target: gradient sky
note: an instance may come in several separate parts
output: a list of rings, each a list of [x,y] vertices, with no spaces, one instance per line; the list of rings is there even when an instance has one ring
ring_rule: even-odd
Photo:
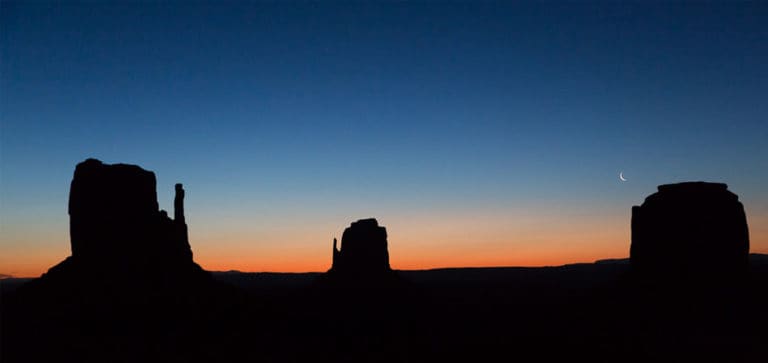
[[[410,269],[452,266],[549,265],[628,256],[631,206],[641,203],[660,184],[692,180],[725,182],[739,195],[747,211],[753,253],[768,250],[768,3],[553,3],[396,3],[122,2],[61,3],[1,1],[0,20],[0,273],[35,277],[70,254],[67,207],[69,185],[76,163],[92,156],[108,163],[132,163],[156,172],[161,209],[172,210],[173,183],[185,183],[187,220],[195,258],[205,269],[259,271],[325,271],[330,265],[332,241],[354,220],[375,216],[388,231],[392,267]],[[630,181],[618,181],[620,170]]]

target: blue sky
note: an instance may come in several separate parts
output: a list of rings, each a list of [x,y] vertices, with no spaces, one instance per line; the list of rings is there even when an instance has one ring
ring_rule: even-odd
[[[354,219],[378,215],[392,232],[402,215],[414,220],[464,211],[518,216],[525,211],[554,223],[575,214],[588,215],[598,227],[628,231],[629,209],[662,184],[692,179],[728,182],[756,221],[768,220],[768,102],[768,6],[764,4],[660,3],[410,3],[367,2],[335,3],[183,2],[60,3],[3,1],[0,16],[0,254],[10,255],[49,247],[58,254],[67,254],[66,199],[74,166],[86,158],[137,164],[157,173],[161,207],[170,209],[174,182],[184,182],[190,198],[189,212],[198,229],[212,232],[192,245],[214,250],[214,231],[232,233],[232,251],[255,245],[267,250],[276,244],[314,251],[312,247],[275,235],[263,241],[243,224],[283,231],[319,218],[315,232],[320,246]],[[752,223],[752,243],[768,249],[768,232]],[[431,226],[426,223],[419,235],[429,239]],[[624,171],[630,182],[619,183],[617,172]],[[626,223],[619,226],[613,218],[618,212]],[[628,236],[615,244],[628,248]]]

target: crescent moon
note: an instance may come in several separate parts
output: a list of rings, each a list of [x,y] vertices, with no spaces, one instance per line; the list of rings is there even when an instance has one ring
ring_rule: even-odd
[[[622,182],[626,182],[628,180],[623,176],[623,172],[620,172],[619,174],[619,178]]]

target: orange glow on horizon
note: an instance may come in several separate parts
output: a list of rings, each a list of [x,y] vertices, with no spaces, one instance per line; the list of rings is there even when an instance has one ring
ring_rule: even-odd
[[[604,215],[574,214],[562,222],[561,216],[487,215],[470,215],[457,214],[451,216],[414,218],[410,216],[380,218],[380,223],[388,229],[390,264],[393,269],[418,270],[455,267],[554,266],[572,263],[589,263],[602,259],[628,257],[630,242],[629,226],[624,215],[616,215],[607,220]],[[237,233],[227,233],[202,226],[191,228],[190,239],[195,261],[207,270],[216,271],[238,270],[245,272],[325,272],[331,267],[332,241],[334,237],[340,238],[343,227],[328,231],[325,223],[319,223],[300,229],[272,229],[257,227]],[[0,273],[17,277],[37,277],[70,255],[67,232],[46,230],[35,236],[30,236],[14,233],[0,256]],[[751,253],[768,253],[768,216],[756,215],[749,217]],[[44,244],[32,243],[44,240]]]

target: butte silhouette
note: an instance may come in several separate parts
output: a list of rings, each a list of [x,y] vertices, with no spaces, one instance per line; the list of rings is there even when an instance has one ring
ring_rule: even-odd
[[[687,182],[658,186],[658,192],[647,197],[642,205],[632,207],[630,260],[633,271],[642,277],[657,281],[674,280],[704,281],[727,280],[741,276],[748,269],[749,253],[749,243],[748,228],[744,208],[737,195],[729,191],[726,184],[701,182]]]
[[[337,239],[333,240],[333,253],[332,266],[327,275],[333,281],[377,283],[395,280],[395,275],[389,264],[389,258],[386,228],[379,225],[376,219],[371,218],[354,221],[342,234],[341,249],[337,248]]]
[[[119,164],[109,165],[95,159],[89,159],[77,165],[70,189],[69,207],[71,248],[72,254],[40,277],[22,286],[9,304],[17,316],[7,323],[14,335],[6,342],[15,349],[8,349],[8,361],[33,362],[74,361],[145,361],[149,359],[167,361],[193,361],[200,353],[193,341],[206,334],[208,328],[227,320],[222,312],[212,316],[211,311],[228,311],[238,297],[193,261],[184,214],[184,190],[181,184],[175,185],[174,220],[158,207],[155,174],[134,165]]]
[[[120,164],[105,164],[95,159],[88,159],[77,165],[70,188],[69,205],[71,248],[72,255],[52,268],[39,279],[42,284],[101,280],[110,282],[104,286],[142,286],[149,289],[154,285],[161,288],[210,279],[207,273],[193,261],[184,214],[184,190],[181,183],[175,185],[174,220],[165,211],[158,208],[155,174],[136,165]]]

